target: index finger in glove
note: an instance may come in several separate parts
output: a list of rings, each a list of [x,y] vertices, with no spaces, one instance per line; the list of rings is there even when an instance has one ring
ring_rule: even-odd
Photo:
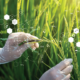
[[[16,33],[12,33],[9,37],[10,40],[11,38],[11,45],[13,40],[14,44],[14,45],[18,45],[20,43],[24,41],[28,42],[30,40],[34,39],[38,39],[38,38],[28,33],[20,32]]]

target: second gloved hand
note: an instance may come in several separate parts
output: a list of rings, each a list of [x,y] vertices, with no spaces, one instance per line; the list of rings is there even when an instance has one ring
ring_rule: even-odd
[[[66,59],[62,61],[58,64],[44,73],[39,80],[70,80],[70,72],[72,71],[73,67],[73,65],[69,65],[72,63],[72,59]]]

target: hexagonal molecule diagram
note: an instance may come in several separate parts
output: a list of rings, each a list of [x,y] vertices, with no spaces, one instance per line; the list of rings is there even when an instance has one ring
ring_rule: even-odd
[[[10,33],[8,34],[12,33],[12,29],[10,28],[8,28],[7,31],[7,33]]]
[[[68,37],[68,41],[71,42],[69,43],[74,42],[74,38],[70,37],[69,39]]]
[[[7,20],[11,19],[10,18],[10,17],[7,13],[5,16],[4,14],[4,19]]]
[[[15,18],[13,21],[12,19],[12,24],[15,25],[17,24],[17,20]]]
[[[79,33],[79,29],[77,28],[76,28],[73,30],[75,34]]]
[[[80,47],[80,42],[77,42],[76,45],[78,47]]]

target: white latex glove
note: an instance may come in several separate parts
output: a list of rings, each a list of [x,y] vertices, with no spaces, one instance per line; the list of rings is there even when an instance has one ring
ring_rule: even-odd
[[[39,47],[39,44],[38,43],[24,44],[20,46],[17,45],[19,44],[25,40],[27,41],[35,39],[39,39],[38,38],[28,33],[20,32],[16,32],[18,33],[11,33],[8,38],[5,44],[5,46],[1,49],[0,50],[0,64],[3,64],[14,60],[20,57],[24,51],[30,47],[34,50]]]
[[[73,65],[69,65],[72,63],[72,59],[64,59],[66,60],[62,61],[54,67],[50,69],[43,74],[39,80],[70,80],[70,72],[72,71],[73,67]]]

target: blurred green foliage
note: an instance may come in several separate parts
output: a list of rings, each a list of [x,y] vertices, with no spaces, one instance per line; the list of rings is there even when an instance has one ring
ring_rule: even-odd
[[[73,58],[73,63],[74,67],[72,72],[71,75],[71,79],[69,80],[80,80],[80,75],[78,67],[79,57],[77,62],[77,56],[75,52],[76,46],[75,48],[75,43],[77,42],[79,38],[79,34],[78,33],[75,37],[75,42],[70,44],[68,41],[68,39],[71,35],[75,27],[79,28],[80,23],[80,5],[80,1],[78,0],[0,0],[0,31],[3,30],[3,31],[10,27],[11,28],[13,29],[13,32],[25,32],[30,33],[31,31],[31,34],[43,39],[44,37],[51,41],[52,40],[56,41],[51,43],[45,42],[40,43],[40,47],[34,51],[33,51],[30,49],[26,50],[20,58],[7,64],[0,65],[0,80],[38,80],[45,71],[54,66],[64,59],[65,58]],[[18,24],[16,26],[12,25],[12,21],[14,18],[18,20]],[[9,21],[4,20],[4,15],[6,14],[10,15],[10,20],[7,20]],[[8,36],[7,32],[6,34],[0,34],[0,38],[7,38]],[[4,46],[6,41],[4,41],[0,40],[0,47],[2,47]],[[6,29],[5,26],[8,25],[8,26]],[[62,42],[59,42],[60,41]],[[47,46],[48,45],[50,46]],[[41,47],[42,46],[44,47]],[[80,63],[79,64],[80,66]]]

